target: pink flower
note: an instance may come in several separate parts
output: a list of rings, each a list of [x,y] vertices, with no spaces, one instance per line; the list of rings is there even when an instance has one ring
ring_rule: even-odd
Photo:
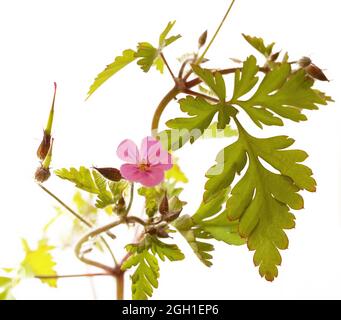
[[[119,158],[127,163],[122,165],[120,169],[122,176],[129,181],[138,182],[145,186],[150,187],[157,185],[164,180],[164,172],[172,167],[172,157],[167,151],[163,150],[160,142],[152,137],[147,137],[142,140],[140,151],[134,142],[128,139],[121,142],[117,149],[117,154]]]

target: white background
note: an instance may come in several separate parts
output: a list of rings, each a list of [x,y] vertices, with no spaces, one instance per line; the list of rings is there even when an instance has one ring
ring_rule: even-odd
[[[35,184],[32,177],[38,163],[35,156],[51,100],[53,80],[58,83],[54,132],[55,140],[53,168],[87,165],[118,166],[120,162],[115,155],[116,146],[125,138],[139,140],[148,134],[153,111],[162,96],[173,84],[168,74],[161,76],[155,71],[145,74],[135,65],[130,66],[108,82],[85,103],[86,93],[95,76],[125,48],[134,48],[138,41],[156,42],[159,34],[169,20],[178,20],[173,30],[184,36],[164,52],[174,70],[178,67],[177,57],[196,48],[197,38],[206,29],[212,34],[230,2],[225,0],[119,1],[109,0],[83,1],[21,1],[0,1],[0,141],[1,145],[0,218],[0,266],[14,266],[22,257],[20,237],[26,237],[33,243],[40,237],[40,228],[54,215],[53,202]],[[231,15],[208,55],[212,66],[233,66],[228,57],[242,58],[256,53],[241,37],[241,32],[264,37],[267,42],[276,41],[276,48],[288,51],[293,60],[308,54],[318,66],[326,69],[331,83],[319,83],[319,87],[332,95],[336,103],[308,114],[310,121],[299,124],[287,122],[284,128],[265,128],[262,132],[249,122],[248,129],[259,136],[269,136],[275,134],[287,134],[297,139],[296,147],[305,149],[310,155],[307,164],[313,168],[318,184],[318,191],[314,194],[305,194],[305,210],[297,212],[297,228],[289,232],[290,248],[282,254],[283,262],[277,281],[269,283],[259,277],[257,269],[253,267],[252,254],[244,247],[232,247],[217,243],[213,267],[209,269],[199,263],[185,243],[179,242],[187,257],[186,261],[161,264],[160,286],[155,292],[154,299],[233,299],[237,298],[279,299],[341,298],[341,287],[340,146],[340,109],[339,102],[340,51],[339,47],[340,13],[339,1],[286,0],[280,1],[261,0],[257,1],[237,0]],[[228,141],[201,141],[180,151],[180,164],[190,179],[183,196],[189,203],[185,211],[191,215],[199,203],[204,183],[203,173],[213,163],[216,154]],[[58,291],[51,289],[35,280],[26,281],[15,292],[17,299],[92,299],[92,294],[88,280],[60,280]],[[78,273],[86,269],[70,254],[57,260],[60,273]],[[111,300],[115,293],[114,282],[105,277],[95,281],[98,298]],[[74,188],[54,177],[47,185],[69,203]],[[175,103],[168,107],[164,120],[179,114]],[[130,298],[129,282],[125,295]]]

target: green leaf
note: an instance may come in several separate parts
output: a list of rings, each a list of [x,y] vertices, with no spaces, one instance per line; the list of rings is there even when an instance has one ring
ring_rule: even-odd
[[[164,67],[164,62],[160,55],[163,49],[181,37],[181,35],[171,36],[167,38],[168,34],[174,25],[175,21],[169,22],[164,30],[161,34],[159,38],[159,43],[158,47],[154,47],[153,45],[148,42],[142,42],[138,43],[137,50],[135,54],[134,53],[135,58],[138,58],[137,64],[139,65],[144,72],[148,72],[153,65],[155,66],[157,70],[163,73]]]
[[[110,64],[100,73],[98,75],[91,86],[88,93],[87,99],[106,81],[111,77],[114,75],[123,68],[132,62],[136,59],[135,52],[134,50],[128,49],[123,51],[121,56],[117,56],[114,61],[114,62]]]
[[[276,43],[271,43],[271,44],[267,46],[264,44],[264,40],[261,38],[253,37],[243,34],[242,34],[245,40],[252,46],[267,58],[268,57],[271,55],[273,47],[275,44]]]
[[[99,208],[104,208],[108,206],[116,203],[122,195],[128,186],[128,184],[126,181],[122,180],[118,182],[113,182],[108,180],[95,170],[90,170],[82,166],[77,170],[76,168],[64,169],[66,168],[60,169],[55,171],[55,174],[62,179],[68,180],[76,185],[77,187],[90,193],[97,194],[96,207]]]
[[[172,168],[165,173],[165,178],[168,180],[173,180],[177,182],[181,182],[186,183],[188,182],[188,180],[186,176],[179,166],[178,164],[173,164]]]
[[[90,170],[82,166],[77,170],[77,169],[73,167],[68,170],[68,169],[64,168],[56,170],[55,173],[59,178],[67,180],[73,183],[79,188],[88,192],[92,193],[97,194],[100,192],[93,178]]]
[[[204,69],[197,65],[193,64],[192,67],[193,70],[203,81],[216,95],[222,103],[225,103],[226,95],[226,89],[225,82],[220,72],[217,71],[213,73],[213,72],[207,69]]]
[[[203,264],[209,267],[212,265],[211,259],[213,258],[210,252],[214,250],[214,246],[212,244],[198,240],[199,235],[203,233],[202,229],[196,225],[192,218],[188,215],[184,215],[179,218],[173,223],[174,226],[185,239],[188,243],[192,249],[195,254]],[[206,236],[206,238],[210,238],[210,236]]]
[[[142,249],[142,250],[134,252],[135,254],[131,256],[128,260],[124,262],[122,266],[122,270],[126,270],[134,266],[137,266],[135,271],[131,277],[132,285],[132,298],[135,300],[145,300],[152,296],[153,292],[153,288],[158,288],[159,269],[158,262],[154,255],[149,252],[148,249]]]
[[[258,74],[259,69],[256,58],[253,56],[251,56],[247,58],[247,60],[243,63],[243,67],[241,71],[238,69],[236,70],[235,75],[234,86],[234,90],[233,94],[232,101],[236,100],[247,93],[256,85],[258,81],[258,77],[256,77],[257,72]]]
[[[238,131],[234,129],[232,129],[230,125],[228,125],[223,129],[219,129],[218,127],[218,123],[216,122],[214,122],[204,131],[203,136],[204,139],[215,138],[226,138],[231,137],[238,136]]]
[[[150,240],[151,242],[150,247],[153,254],[155,255],[157,254],[162,261],[165,261],[165,257],[170,261],[176,261],[183,260],[185,257],[183,253],[180,250],[177,245],[173,244],[168,244],[163,242],[157,238],[155,237],[151,237]]]
[[[0,288],[3,288],[10,284],[11,284],[12,280],[12,278],[6,277],[4,277],[0,276]]]
[[[307,167],[301,164],[307,157],[306,152],[299,150],[285,150],[293,144],[294,140],[284,136],[260,139],[251,136],[238,123],[239,135],[238,141],[222,150],[217,158],[217,164],[209,170],[207,174],[208,180],[205,186],[206,190],[204,196],[205,202],[209,203],[224,189],[228,188],[232,183],[236,174],[241,172],[248,163],[247,168],[243,176],[233,188],[226,204],[226,211],[222,214],[227,215],[229,221],[235,221],[239,223],[238,231],[241,237],[245,238],[249,249],[255,251],[254,262],[259,268],[260,275],[271,282],[278,274],[277,266],[281,264],[281,257],[279,251],[288,248],[288,239],[283,230],[293,228],[295,224],[295,218],[290,209],[299,210],[303,208],[303,199],[297,192],[303,189],[312,192],[316,190],[316,183],[312,177],[312,171]],[[273,168],[273,171],[264,166],[260,159]]]
[[[153,47],[154,46],[147,42],[140,42],[137,48],[137,52],[135,53],[135,57],[138,58],[137,64],[139,65],[144,72],[148,72],[154,63],[155,59],[157,58],[159,53],[158,52],[157,48]]]
[[[177,21],[172,21],[174,22],[169,22],[166,27],[160,35],[159,40],[159,48],[162,49],[167,46],[169,45],[181,37],[181,35],[179,34],[175,36],[171,36],[167,38],[168,35],[171,30],[176,22]]]
[[[131,278],[132,282],[132,298],[135,300],[145,300],[152,296],[153,292],[153,289],[158,287],[159,269],[158,261],[154,255],[158,255],[163,262],[166,256],[171,261],[175,261],[184,259],[184,256],[176,245],[167,244],[152,236],[147,235],[139,244],[130,244],[126,246],[127,251],[131,253],[131,255],[123,264],[121,268],[124,271],[136,266],[136,268]]]
[[[235,245],[241,245],[246,243],[240,236],[238,232],[238,222],[229,220],[226,211],[221,212],[223,203],[227,202],[226,201],[227,195],[227,189],[223,190],[217,195],[206,202],[203,202],[192,218],[196,225],[208,233],[215,239],[219,241],[223,241],[228,244]]]
[[[32,250],[25,239],[23,239],[22,243],[25,253],[25,257],[21,264],[27,276],[32,276],[43,275],[54,276],[57,274],[54,268],[56,264],[53,259],[51,252],[55,248],[49,245],[46,240],[41,240],[39,241],[36,249]],[[57,287],[57,279],[41,279],[42,282],[47,284],[52,287]]]
[[[262,124],[271,125],[282,126],[283,122],[281,118],[286,118],[296,122],[308,120],[302,112],[303,109],[313,110],[318,109],[318,105],[326,105],[330,98],[312,88],[314,81],[306,76],[304,70],[300,70],[292,74],[290,63],[283,63],[267,73],[252,96],[246,100],[241,100],[240,98],[251,91],[256,85],[258,81],[257,73],[259,69],[255,58],[251,55],[244,63],[241,71],[237,70],[235,74],[235,78],[234,93],[230,103],[240,106],[247,113],[257,126],[262,128]],[[280,118],[274,115],[277,114]]]
[[[145,197],[145,208],[146,212],[149,217],[153,217],[154,215],[158,210],[159,203],[164,195],[164,191],[159,188],[155,187],[154,188],[140,187],[138,190],[138,194],[144,197]]]
[[[176,129],[180,131],[181,138],[175,140],[179,147],[183,146],[188,140],[192,143],[202,135],[205,129],[207,129],[211,123],[214,116],[219,110],[219,106],[211,104],[202,98],[198,97],[187,96],[187,97],[179,101],[180,107],[182,111],[187,113],[191,117],[187,118],[177,118],[170,120],[166,122],[167,126],[173,129]],[[175,144],[172,148],[176,148]]]

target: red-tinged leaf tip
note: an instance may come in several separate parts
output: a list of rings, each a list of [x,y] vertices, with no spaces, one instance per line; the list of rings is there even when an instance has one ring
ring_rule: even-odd
[[[267,274],[269,273],[265,274],[265,279],[270,282],[273,282],[274,280],[274,276],[271,274]]]
[[[54,83],[54,88],[55,92],[57,88],[57,83],[55,81]]]

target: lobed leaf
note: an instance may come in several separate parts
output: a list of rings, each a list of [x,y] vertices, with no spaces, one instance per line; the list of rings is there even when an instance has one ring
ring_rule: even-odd
[[[82,166],[78,169],[74,168],[73,167],[69,169],[64,168],[56,170],[55,174],[62,179],[68,180],[73,183],[79,188],[83,190],[97,195],[96,206],[98,208],[104,208],[117,202],[127,188],[129,184],[124,180],[113,182],[108,180],[98,172],[95,170],[90,170]]]
[[[176,245],[168,244],[165,243],[153,236],[148,235],[138,244],[131,244],[126,246],[127,251],[132,254],[122,265],[121,270],[127,270],[135,266],[136,268],[131,278],[132,280],[132,298],[135,300],[145,300],[152,296],[154,288],[158,288],[159,269],[159,265],[155,255],[158,255],[160,259],[164,261],[166,256],[171,261],[175,261],[184,259],[184,256]]]
[[[271,44],[266,46],[264,43],[264,41],[262,38],[254,37],[248,35],[242,34],[245,40],[258,51],[266,57],[266,58],[270,56],[272,52],[273,47],[275,44],[276,43],[271,43]]]
[[[54,276],[57,274],[54,268],[56,264],[53,259],[51,252],[55,247],[49,245],[46,240],[40,240],[36,249],[32,250],[25,239],[23,239],[22,242],[25,253],[25,257],[21,264],[21,265],[27,276],[45,275]],[[41,279],[42,282],[47,284],[52,287],[57,287],[57,279],[50,278],[52,279]]]
[[[234,180],[236,173],[240,173],[246,166],[246,171],[232,189],[231,194],[226,203],[226,210],[212,222],[215,227],[220,227],[220,221],[233,222],[238,223],[238,231],[241,237],[246,239],[249,250],[255,251],[254,262],[259,268],[260,275],[271,282],[278,274],[277,266],[281,264],[280,250],[286,249],[288,245],[288,238],[283,230],[295,227],[295,218],[290,209],[299,210],[303,208],[303,198],[298,194],[299,190],[315,191],[316,183],[312,177],[312,171],[307,167],[301,164],[307,157],[306,153],[300,150],[286,150],[293,144],[294,140],[284,136],[260,139],[251,136],[238,124],[240,137],[235,143],[225,148],[217,158],[217,164],[209,170],[207,175],[208,179],[204,196],[205,201],[208,205],[218,197],[222,189],[228,188]],[[274,172],[263,166],[261,159],[272,167]],[[217,166],[221,168],[221,172],[217,172]]]
[[[214,250],[214,246],[211,244],[206,242],[200,241],[196,238],[201,238],[204,231],[198,226],[196,226],[192,218],[188,215],[184,215],[179,218],[173,223],[174,226],[185,239],[188,243],[195,254],[203,264],[209,267],[212,265],[211,259],[213,258],[210,252]],[[210,235],[206,235],[205,239],[211,239]]]
[[[243,63],[242,71],[237,70],[235,74],[234,92],[230,103],[242,107],[256,125],[262,128],[262,124],[271,125],[282,126],[283,122],[280,117],[288,119],[296,122],[308,120],[302,112],[303,109],[312,110],[318,109],[318,105],[326,105],[330,98],[312,88],[314,81],[305,75],[305,71],[302,70],[292,73],[290,63],[284,63],[277,65],[267,73],[259,85],[256,91],[250,98],[243,100],[241,98],[255,87],[258,82],[258,78],[256,75],[259,70],[255,57],[251,56]]]

